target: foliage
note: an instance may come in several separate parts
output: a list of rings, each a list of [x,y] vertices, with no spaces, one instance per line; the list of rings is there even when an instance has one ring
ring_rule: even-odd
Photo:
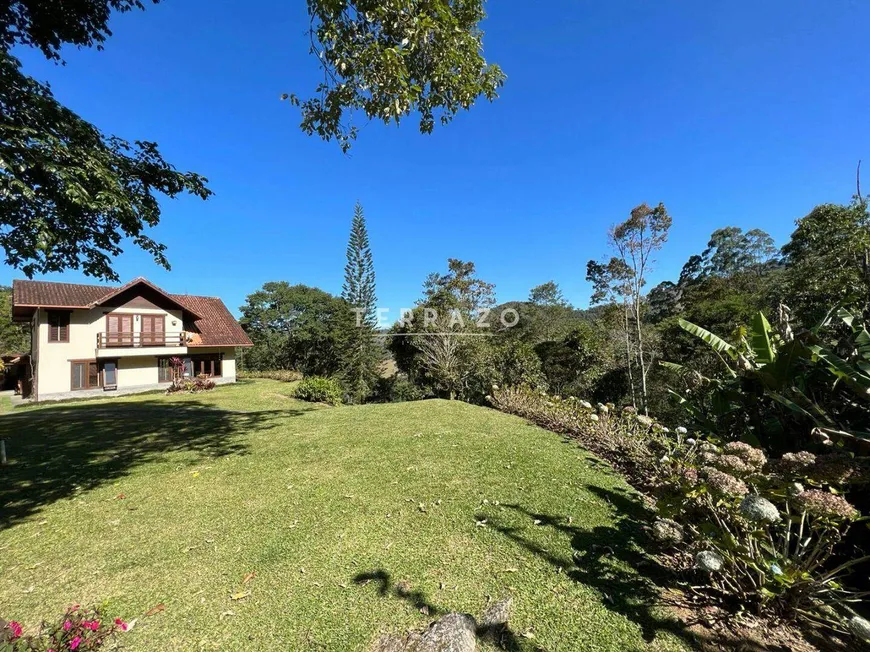
[[[742,228],[731,226],[718,229],[712,233],[706,249],[699,255],[692,256],[684,266],[678,283],[683,286],[711,277],[728,278],[748,273],[759,277],[778,263],[778,252],[770,235],[761,229],[752,229],[744,233]]]
[[[294,389],[294,397],[306,401],[320,403],[325,403],[331,405],[340,405],[342,401],[343,392],[340,384],[335,380],[318,376],[305,377]]]
[[[127,12],[135,8],[144,9],[143,0],[90,0],[66,6],[64,12],[58,12],[56,3],[51,0],[10,0],[0,6],[0,46],[5,50],[10,50],[13,46],[20,45],[38,48],[47,59],[59,61],[61,47],[65,44],[102,49],[102,45],[112,33],[107,24],[112,11]],[[150,0],[156,5],[160,0]]]
[[[738,612],[751,607],[757,614],[825,626],[846,634],[855,615],[850,606],[870,594],[848,590],[843,582],[847,573],[870,561],[870,557],[851,549],[845,540],[848,529],[861,515],[841,495],[849,486],[870,484],[870,461],[839,454],[819,456],[806,452],[784,454],[781,460],[769,461],[763,451],[740,441],[721,445],[691,437],[683,426],[671,431],[630,407],[616,411],[611,404],[594,406],[574,397],[563,399],[521,386],[494,390],[489,400],[497,409],[522,416],[548,429],[578,438],[581,443],[625,472],[634,485],[652,493],[660,519],[650,529],[651,536],[667,551],[676,548],[672,565],[687,557],[695,559],[691,589]]]
[[[37,634],[24,636],[21,625],[15,621],[5,622],[0,619],[0,652],[52,652],[64,650],[71,650],[77,652],[85,652],[100,649],[107,644],[114,642],[118,634],[127,630],[129,625],[119,618],[112,620],[104,618],[97,609],[86,609],[74,604],[57,622],[43,622]]]
[[[439,326],[445,326],[449,316],[447,312],[454,309],[459,311],[466,320],[473,318],[477,313],[490,308],[495,304],[494,291],[494,284],[488,283],[476,277],[476,267],[473,262],[449,258],[447,274],[431,273],[425,281],[421,304],[439,311]]]
[[[592,303],[600,303],[606,300],[619,300],[623,305],[625,311],[623,325],[627,364],[626,369],[632,393],[632,400],[635,404],[635,382],[639,380],[639,390],[642,410],[648,411],[647,376],[653,353],[644,345],[643,316],[643,290],[647,281],[647,274],[652,270],[655,252],[659,251],[667,240],[672,220],[663,203],[653,208],[643,203],[632,210],[628,219],[612,227],[609,234],[609,245],[617,253],[605,264],[590,261],[587,265],[587,280],[593,283]],[[637,380],[632,370],[632,361],[636,361],[639,372]]]
[[[258,370],[237,372],[237,378],[261,378],[275,380],[283,382],[296,382],[302,380],[303,376],[300,372],[293,370],[282,369],[284,370]]]
[[[111,258],[122,253],[121,242],[125,237],[153,256],[156,263],[169,269],[164,247],[145,234],[146,227],[155,227],[161,218],[160,194],[173,198],[187,192],[205,200],[213,193],[205,186],[207,180],[198,174],[178,172],[162,158],[155,142],[129,141],[106,135],[55,100],[49,87],[21,74],[19,61],[0,50],[0,192],[0,223],[3,227],[0,243],[6,253],[5,264],[21,269],[27,276],[80,268],[88,275],[117,280]]]
[[[375,399],[380,402],[401,402],[421,400],[425,397],[425,393],[419,388],[405,377],[396,373],[395,375],[385,378],[380,378],[376,386]]]
[[[825,344],[821,331],[831,323],[830,317],[816,328],[795,334],[791,331],[786,308],[782,308],[776,333],[762,313],[756,315],[749,330],[741,330],[739,339],[732,343],[692,323],[681,319],[680,326],[707,344],[722,362],[719,375],[708,377],[688,367],[673,363],[663,363],[684,380],[684,395],[677,394],[679,402],[688,412],[697,427],[726,439],[738,439],[763,446],[771,452],[795,451],[810,444],[812,435],[825,440],[839,439],[870,438],[867,426],[870,421],[870,336],[858,318],[844,309],[837,311],[840,318],[852,331],[844,343],[847,357],[843,358]]]
[[[681,438],[662,462],[659,474],[667,477],[659,493],[658,510],[663,517],[680,521],[688,537],[690,550],[697,551],[696,565],[703,580],[701,590],[718,595],[735,609],[750,608],[759,614],[828,627],[846,634],[848,618],[855,614],[848,607],[870,594],[851,591],[844,586],[846,572],[870,560],[870,556],[849,556],[845,562],[836,559],[850,552],[843,543],[850,526],[860,515],[840,494],[844,485],[831,478],[830,468],[858,468],[853,460],[831,455],[818,458],[808,453],[788,454],[769,463],[762,451],[740,442],[733,442],[721,448],[710,443]]]
[[[312,98],[301,101],[295,94],[282,96],[301,108],[303,131],[328,140],[335,139],[346,152],[359,132],[351,120],[356,112],[362,112],[367,118],[398,123],[413,112],[420,113],[420,132],[431,133],[437,120],[446,125],[462,109],[469,109],[482,96],[492,101],[506,78],[498,66],[486,63],[482,55],[482,32],[479,26],[485,17],[484,0],[387,0],[307,0],[310,19],[311,53],[317,56],[324,75]]]
[[[369,396],[378,378],[378,365],[380,361],[380,351],[374,339],[374,331],[377,322],[374,266],[362,206],[356,204],[347,251],[347,261],[342,296],[356,315],[355,327],[348,331],[342,358],[342,379],[349,395],[354,402],[361,403]]]
[[[265,283],[262,289],[248,296],[245,305],[241,307],[241,324],[255,345],[245,353],[245,366],[251,370],[293,369],[307,375],[332,375],[340,372],[347,335],[354,326],[354,316],[345,301],[319,289],[301,285],[292,286],[285,281]]]
[[[20,324],[12,322],[12,289],[7,286],[0,286],[0,354],[25,353],[30,351],[30,333],[28,324]]]
[[[193,378],[176,377],[169,386],[166,391],[167,394],[182,393],[199,393],[212,390],[216,387],[216,383],[204,374]]]
[[[855,197],[849,205],[824,204],[816,207],[806,216],[797,221],[797,227],[783,251],[786,268],[782,281],[780,292],[794,309],[797,320],[805,327],[810,327],[823,319],[830,305],[839,305],[862,314],[865,319],[870,318],[870,214],[867,198]]]

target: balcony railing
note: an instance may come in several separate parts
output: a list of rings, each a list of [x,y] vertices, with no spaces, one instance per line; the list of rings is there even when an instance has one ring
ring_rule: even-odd
[[[177,347],[186,346],[187,341],[184,333],[160,332],[108,333],[97,333],[97,349],[114,348],[135,348],[158,347]]]

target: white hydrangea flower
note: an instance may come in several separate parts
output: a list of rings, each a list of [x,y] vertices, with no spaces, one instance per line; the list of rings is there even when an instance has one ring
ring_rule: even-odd
[[[867,620],[858,616],[854,616],[848,620],[849,628],[853,635],[865,642],[870,642],[870,621]]]
[[[795,497],[804,492],[804,486],[800,483],[794,482],[789,485],[787,490],[789,497]]]
[[[684,536],[682,526],[676,522],[670,519],[661,519],[656,521],[651,529],[653,538],[660,542],[668,544],[676,544],[682,542]]]
[[[687,440],[686,438],[686,443],[691,446],[694,446],[697,442],[696,440],[692,438],[688,438]]]
[[[636,415],[637,422],[646,427],[650,427],[653,425],[653,421],[650,417],[643,415]]]
[[[772,503],[763,497],[753,494],[749,494],[741,502],[739,509],[741,514],[748,520],[753,522],[774,523],[780,520],[780,513],[777,507]]]
[[[664,455],[659,461],[660,464],[665,465],[663,464],[667,464],[670,462],[670,458],[666,455]]]
[[[686,428],[682,426],[680,426],[675,429],[676,434],[684,435],[688,432]]]
[[[603,404],[598,404],[597,408],[599,409],[597,410],[603,414],[605,414],[609,413],[609,409],[607,405]]]
[[[724,559],[718,553],[711,551],[702,551],[697,554],[695,558],[695,563],[696,567],[707,572],[715,572],[721,570],[724,564]]]
[[[591,403],[585,400],[581,400],[580,403],[582,407],[588,409],[592,409],[592,407]]]
[[[589,415],[590,420],[596,422],[599,420],[599,416],[597,414],[593,413]]]

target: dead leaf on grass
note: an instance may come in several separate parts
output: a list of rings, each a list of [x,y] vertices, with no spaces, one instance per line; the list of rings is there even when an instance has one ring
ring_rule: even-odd
[[[222,620],[226,617],[235,616],[235,612],[229,610],[221,613],[218,620]]]
[[[256,578],[256,573],[255,571],[251,571],[245,575],[243,580],[243,584],[248,584],[255,576]]]
[[[246,598],[251,596],[251,591],[245,591],[241,592],[238,592],[230,595],[231,600],[238,601]]]
[[[161,603],[146,611],[144,615],[145,617],[149,617],[161,612],[165,611],[165,604]]]
[[[118,500],[122,500],[126,498],[125,494],[123,493],[121,493],[116,496],[117,501]]]

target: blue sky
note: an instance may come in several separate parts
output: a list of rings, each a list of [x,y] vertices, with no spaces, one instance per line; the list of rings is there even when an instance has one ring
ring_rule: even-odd
[[[165,0],[159,5],[113,18],[113,35],[103,52],[66,50],[64,68],[48,63],[33,52],[18,51],[28,73],[51,84],[57,97],[107,133],[159,142],[164,156],[178,167],[206,174],[216,195],[207,202],[190,199],[165,202],[162,223],[151,235],[168,245],[172,271],[167,273],[131,246],[115,263],[123,280],[142,275],[171,291],[221,296],[233,311],[267,280],[288,280],[340,293],[346,243],[354,202],[365,206],[377,272],[379,303],[395,310],[414,303],[427,272],[444,270],[448,256],[476,261],[481,277],[495,283],[499,301],[525,299],[530,287],[553,278],[575,305],[586,306],[591,289],[584,279],[586,260],[606,256],[606,230],[639,202],[666,203],[675,221],[652,281],[675,277],[688,256],[703,249],[711,231],[725,225],[766,228],[781,245],[799,217],[821,202],[846,202],[854,192],[857,159],[870,160],[869,52],[861,27],[870,24],[870,3],[859,0],[734,0],[719,3],[669,0],[555,0],[539,5],[523,0],[489,2],[485,42],[486,59],[501,64],[509,78],[499,101],[481,104],[430,136],[420,135],[413,119],[396,128],[373,123],[364,127],[350,155],[299,131],[297,110],[278,99],[282,92],[310,93],[319,78],[315,60],[307,54],[305,0],[256,0],[244,6],[233,0]],[[82,274],[70,272],[49,279],[89,283]],[[22,276],[13,269],[1,267],[0,284]]]

